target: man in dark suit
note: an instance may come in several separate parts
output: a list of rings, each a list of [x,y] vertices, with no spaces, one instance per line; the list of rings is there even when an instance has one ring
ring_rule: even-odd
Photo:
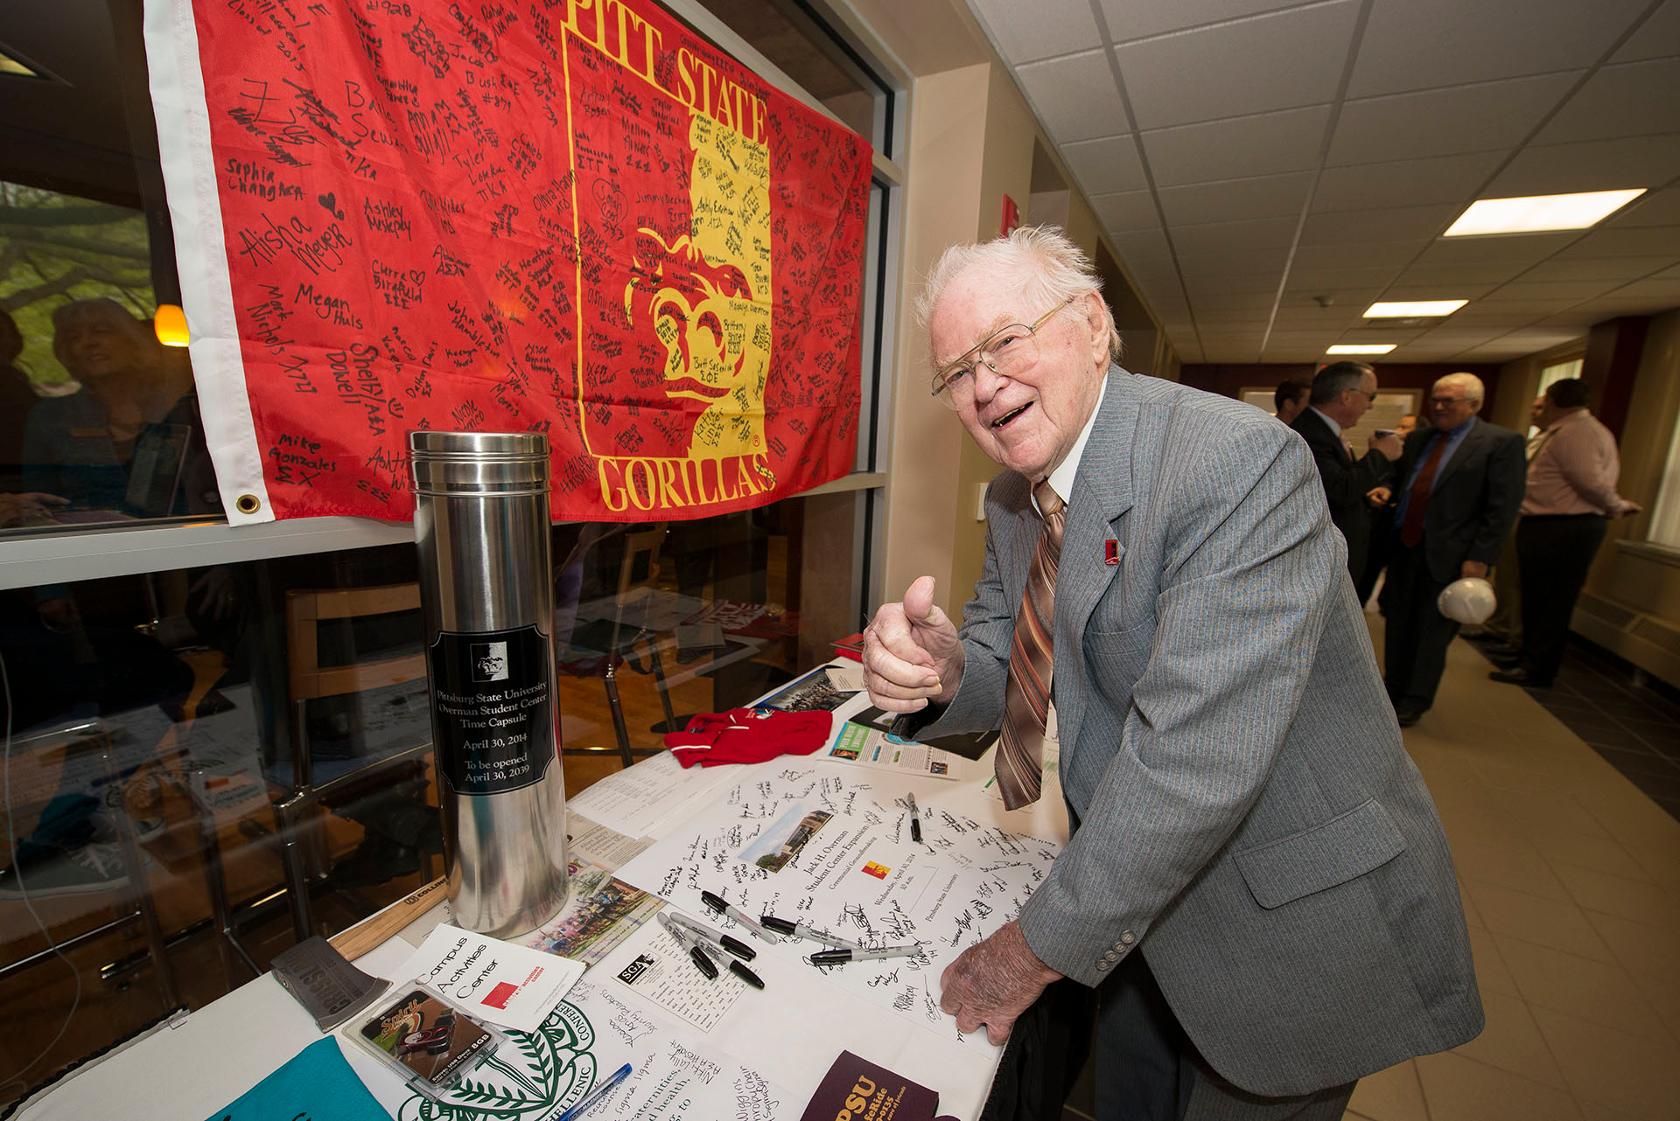
[[[1309,382],[1293,379],[1282,380],[1274,391],[1275,416],[1285,425],[1292,425],[1295,419],[1307,408],[1311,387]]]
[[[1308,406],[1290,424],[1311,450],[1325,490],[1331,519],[1347,543],[1347,566],[1353,580],[1361,579],[1366,567],[1373,510],[1367,493],[1389,481],[1393,462],[1401,457],[1401,440],[1391,432],[1371,439],[1366,455],[1355,459],[1342,433],[1357,424],[1371,406],[1377,394],[1377,378],[1373,369],[1364,363],[1340,362],[1326,366],[1314,377]]]
[[[986,455],[1006,468],[988,488],[986,563],[959,630],[936,603],[933,577],[916,579],[899,602],[882,605],[864,636],[864,673],[872,704],[904,716],[909,735],[1002,729],[993,760],[1002,805],[1029,816],[1053,767],[1073,825],[1071,840],[1015,918],[966,950],[941,973],[938,999],[963,1033],[983,1025],[998,1044],[1049,983],[1066,976],[1097,993],[1096,1098],[1101,1121],[1341,1121],[1355,1079],[1417,1054],[1456,1046],[1478,1033],[1483,1021],[1448,849],[1432,803],[1383,699],[1374,655],[1306,445],[1257,409],[1119,367],[1115,332],[1090,260],[1056,231],[1022,227],[999,241],[950,249],[931,271],[924,299],[935,373],[932,386]],[[1055,763],[1047,747],[1051,706],[1059,732]]]
[[[1460,627],[1437,610],[1437,596],[1449,584],[1463,577],[1486,577],[1515,521],[1524,491],[1525,466],[1524,443],[1520,434],[1478,419],[1485,394],[1481,380],[1470,373],[1453,373],[1434,383],[1429,402],[1433,428],[1414,433],[1407,441],[1395,477],[1401,484],[1388,577],[1382,598],[1387,622],[1385,641],[1385,682],[1400,725],[1411,726],[1431,707],[1444,667],[1446,650]]]

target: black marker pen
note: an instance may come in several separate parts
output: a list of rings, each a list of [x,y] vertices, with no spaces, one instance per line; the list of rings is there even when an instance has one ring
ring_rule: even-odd
[[[814,965],[823,966],[844,964],[849,962],[880,959],[915,955],[924,948],[919,945],[909,945],[860,950],[837,949],[818,952],[810,955],[809,961]]]

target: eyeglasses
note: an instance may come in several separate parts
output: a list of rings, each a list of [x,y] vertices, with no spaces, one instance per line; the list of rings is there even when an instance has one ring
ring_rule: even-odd
[[[1013,377],[1031,367],[1040,355],[1035,334],[1058,313],[1068,308],[1077,300],[1077,295],[1052,308],[1030,325],[1012,324],[999,328],[969,350],[934,373],[931,383],[931,394],[953,410],[973,400],[975,368],[982,363],[999,376]]]
[[[1432,396],[1430,402],[1432,406],[1443,407],[1449,407],[1468,400],[1467,398],[1453,397]]]

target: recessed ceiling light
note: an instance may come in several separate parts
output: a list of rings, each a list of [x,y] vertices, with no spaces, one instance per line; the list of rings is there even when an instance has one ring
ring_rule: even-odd
[[[1477,200],[1470,205],[1445,232],[1444,237],[1478,236],[1578,229],[1593,226],[1645,192],[1645,188]]]
[[[1441,317],[1449,315],[1466,305],[1468,301],[1464,299],[1450,299],[1446,300],[1375,302],[1363,314],[1364,318],[1390,318]]]
[[[1377,355],[1386,354],[1397,348],[1398,344],[1388,343],[1381,344],[1337,344],[1331,346],[1324,352],[1329,355]]]

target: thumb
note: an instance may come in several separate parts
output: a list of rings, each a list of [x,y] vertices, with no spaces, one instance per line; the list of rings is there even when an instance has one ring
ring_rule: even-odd
[[[912,625],[932,621],[932,614],[937,610],[934,605],[934,595],[936,588],[936,579],[931,576],[923,576],[914,581],[906,591],[903,600],[903,608],[907,619]]]

